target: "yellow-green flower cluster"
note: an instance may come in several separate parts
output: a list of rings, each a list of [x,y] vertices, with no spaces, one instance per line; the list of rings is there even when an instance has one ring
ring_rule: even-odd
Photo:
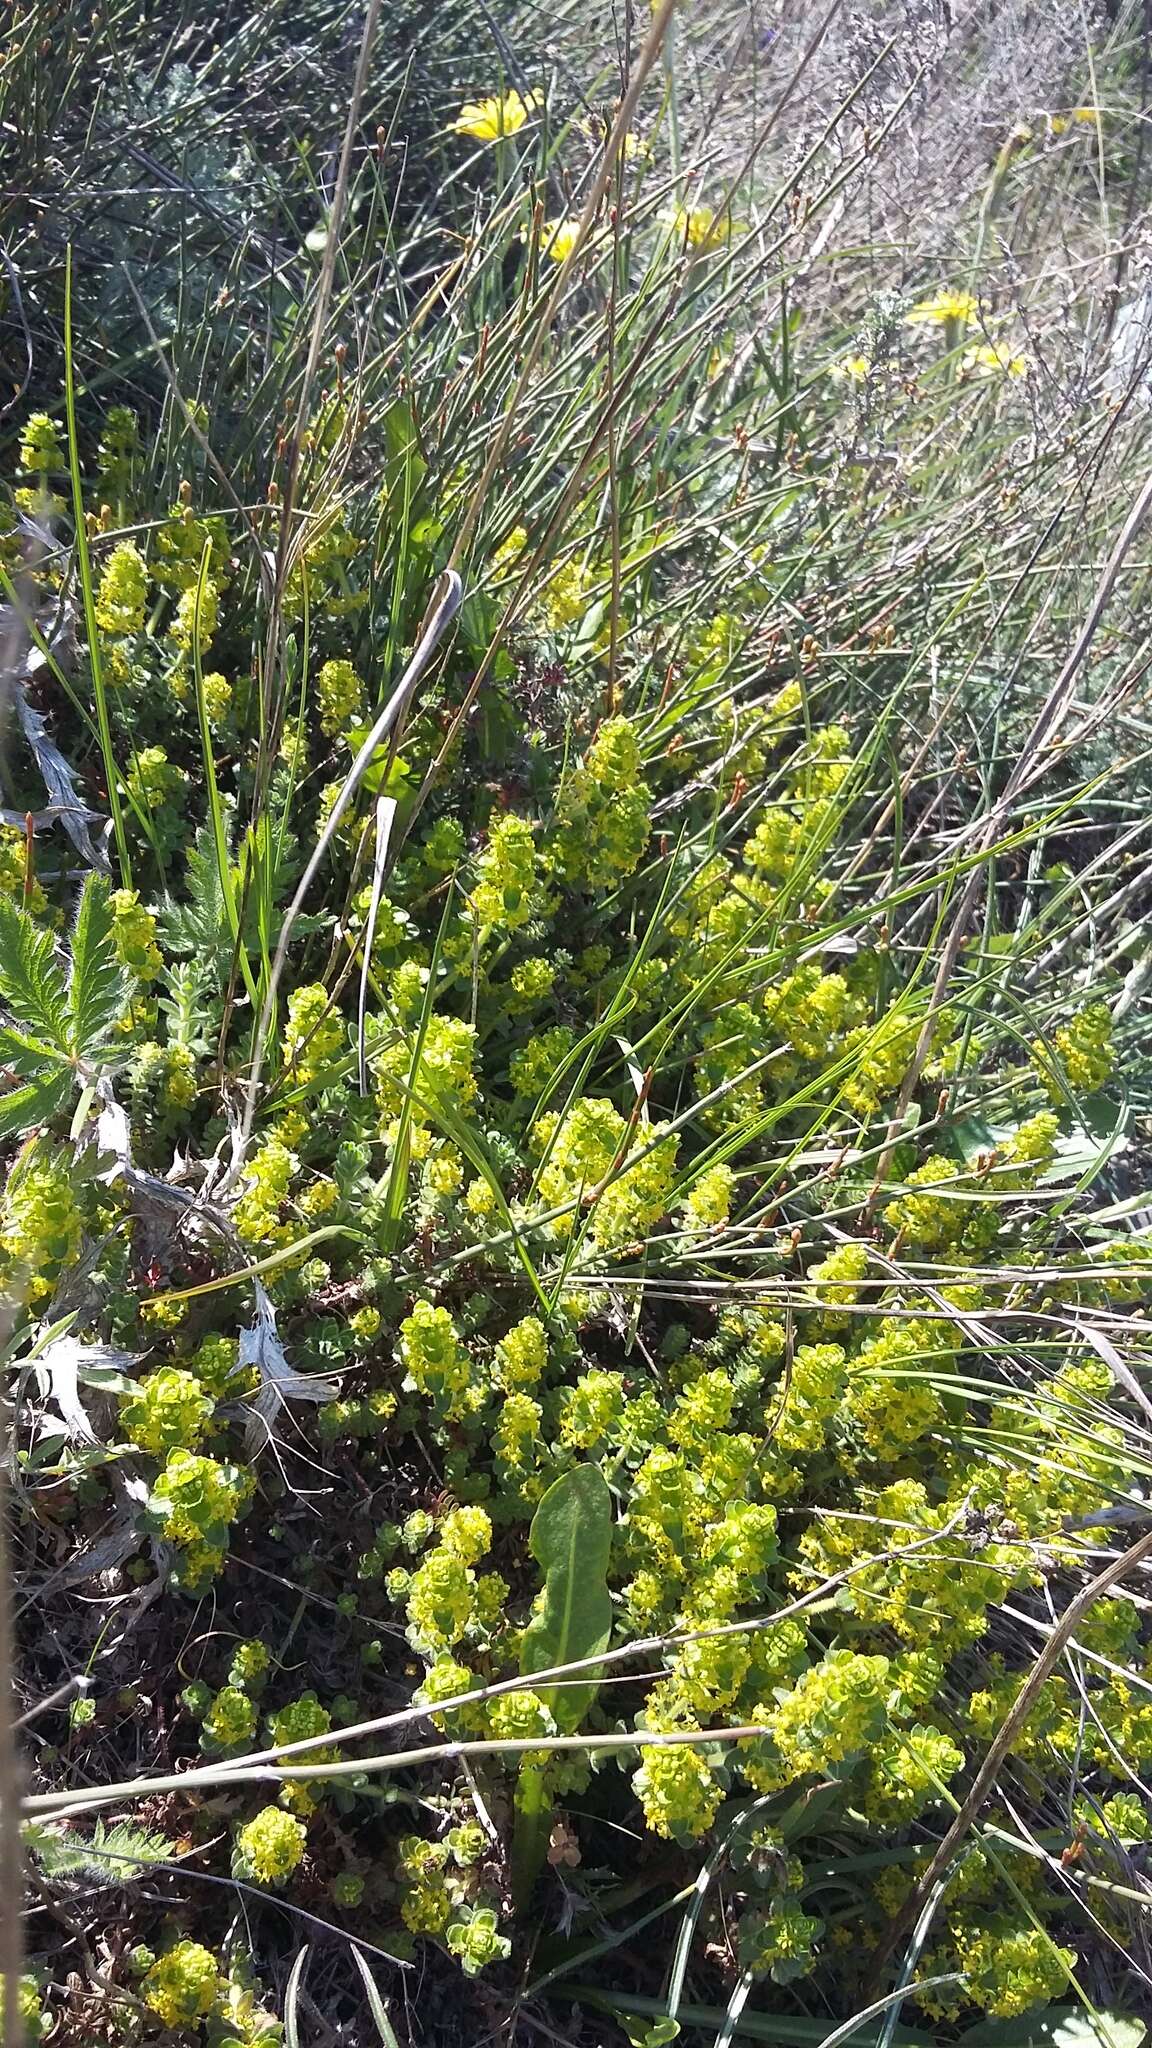
[[[169,634],[181,657],[206,651],[217,634],[219,623],[219,588],[212,579],[208,578],[189,587],[181,592],[168,627]]]
[[[600,1250],[615,1250],[643,1240],[667,1212],[674,1182],[677,1141],[643,1125],[632,1130],[608,1098],[581,1098],[562,1118],[552,1112],[538,1120],[532,1137],[545,1156],[539,1177],[539,1194],[546,1207],[567,1207],[570,1212],[558,1220],[557,1228],[566,1234],[573,1230],[581,1206],[590,1208],[592,1237]]]
[[[202,1591],[223,1565],[229,1530],[249,1500],[254,1484],[253,1473],[185,1449],[172,1450],[151,1494],[150,1509],[159,1520],[164,1538],[181,1549],[173,1571],[174,1581],[190,1593]]]
[[[641,756],[637,735],[627,718],[607,720],[589,748],[583,763],[569,773],[557,798],[555,825],[549,841],[549,855],[553,868],[565,881],[591,888],[608,888],[635,870],[649,840],[652,793],[641,777]]]
[[[259,1145],[248,1164],[244,1191],[236,1205],[234,1218],[237,1231],[243,1242],[252,1245],[288,1243],[297,1234],[295,1228],[283,1219],[283,1210],[293,1180],[299,1169],[299,1159],[279,1138],[271,1136]]]
[[[495,1369],[500,1385],[508,1392],[536,1386],[544,1376],[548,1362],[547,1338],[543,1325],[537,1317],[530,1315],[525,1317],[499,1340],[495,1349]]]
[[[1054,1103],[1064,1105],[1070,1092],[1074,1098],[1093,1093],[1104,1085],[1113,1071],[1114,1059],[1111,1013],[1105,1003],[1092,1003],[1079,1012],[1065,1024],[1057,1025],[1049,1041],[1037,1039],[1032,1048],[1033,1065]]]
[[[125,772],[125,785],[131,797],[141,810],[154,812],[177,807],[183,803],[189,780],[185,771],[169,760],[166,750],[159,746],[149,746],[138,751],[133,757]]]
[[[341,1013],[333,1007],[328,993],[321,983],[301,985],[289,998],[287,1019],[281,1048],[283,1060],[295,1082],[314,1086],[339,1059],[346,1046],[346,1032]]]
[[[330,738],[346,737],[350,727],[362,718],[364,692],[362,683],[351,663],[343,659],[331,659],[323,664],[317,677],[316,689],[319,721],[323,733]]]
[[[229,1684],[218,1692],[202,1721],[201,1732],[201,1745],[210,1754],[228,1755],[244,1749],[253,1741],[256,1725],[256,1708],[243,1690]]]
[[[458,1018],[433,1014],[427,1021],[413,1075],[415,1043],[405,1034],[379,1053],[374,1061],[377,1099],[386,1130],[400,1116],[407,1101],[412,1119],[417,1126],[426,1125],[438,1108],[458,1112],[469,1110],[479,1092],[474,1070],[476,1028]]]
[[[157,941],[157,927],[155,918],[141,903],[137,891],[121,888],[110,893],[109,902],[113,917],[113,934],[117,955],[123,967],[145,986],[155,980],[162,971],[163,961]]]
[[[303,1824],[280,1807],[268,1806],[237,1831],[232,1862],[233,1876],[278,1888],[284,1885],[303,1859],[306,1845],[306,1832]]]
[[[682,1205],[682,1214],[686,1228],[692,1233],[702,1233],[716,1229],[728,1222],[737,1178],[732,1168],[721,1162],[707,1169],[693,1184]]]
[[[121,1409],[121,1421],[130,1441],[153,1456],[161,1457],[178,1448],[194,1449],[205,1434],[213,1412],[213,1402],[193,1372],[166,1365],[149,1374],[136,1393],[125,1400]]]
[[[278,1748],[329,1734],[333,1716],[312,1691],[308,1691],[280,1709],[267,1720],[268,1746]],[[288,1780],[283,1783],[280,1794],[280,1806],[305,1819],[317,1808],[327,1789],[325,1781]],[[334,1763],[340,1760],[340,1750],[334,1745],[323,1744],[302,1753],[294,1761],[317,1765]]]
[[[0,1208],[0,1245],[7,1288],[31,1303],[43,1301],[50,1295],[59,1276],[78,1258],[84,1225],[74,1189],[74,1175],[67,1151],[46,1139],[33,1139],[23,1148],[10,1169]]]
[[[141,1985],[141,1995],[146,2005],[166,2026],[176,2029],[193,2027],[211,2012],[220,1989],[220,1973],[215,1958],[207,1948],[186,1939],[178,1943],[149,1969]]]
[[[121,542],[113,548],[102,568],[96,596],[96,620],[103,632],[118,635],[131,635],[142,631],[146,611],[148,588],[147,568],[143,556],[133,542]]]
[[[473,1369],[469,1354],[461,1342],[449,1311],[426,1300],[418,1300],[400,1326],[399,1358],[413,1386],[448,1415],[463,1415],[474,1404]]]
[[[533,830],[529,821],[509,811],[494,818],[486,844],[477,861],[477,879],[470,898],[473,914],[482,930],[513,931],[532,918],[536,907],[536,857]]]

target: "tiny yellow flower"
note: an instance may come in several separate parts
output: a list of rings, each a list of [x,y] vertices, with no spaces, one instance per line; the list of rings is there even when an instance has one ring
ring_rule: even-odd
[[[1098,109],[1092,106],[1078,106],[1072,110],[1072,120],[1080,124],[1095,127],[1099,126],[1099,114]]]
[[[864,355],[849,355],[841,359],[830,367],[829,373],[835,381],[860,383],[866,380],[872,369],[871,360]]]
[[[1048,126],[1050,134],[1054,136],[1059,136],[1065,133],[1069,125],[1067,118],[1063,115],[1053,114],[1048,117]]]
[[[966,349],[961,360],[961,370],[967,374],[988,375],[1000,375],[1018,378],[1026,375],[1028,367],[1027,359],[1023,355],[1015,354],[1003,345],[984,344]]]
[[[942,290],[929,299],[918,303],[904,316],[906,324],[945,325],[952,323],[968,326],[975,322],[979,313],[979,303],[971,293]]]
[[[479,101],[465,103],[454,125],[454,132],[484,141],[494,141],[504,135],[512,135],[519,131],[538,107],[540,97],[532,92],[523,98],[515,88],[501,98],[489,97]]]

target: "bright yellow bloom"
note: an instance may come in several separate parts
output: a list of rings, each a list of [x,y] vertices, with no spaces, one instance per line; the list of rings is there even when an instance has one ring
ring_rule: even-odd
[[[735,225],[727,212],[718,213],[707,205],[690,208],[677,207],[671,217],[671,224],[676,235],[686,241],[688,245],[701,251],[709,251],[725,246],[730,239]]]
[[[594,145],[602,146],[606,143],[611,132],[612,123],[610,118],[600,117],[591,117],[576,122],[577,130],[585,140]],[[627,130],[622,138],[621,153],[624,161],[632,161],[648,150],[648,145],[633,131]]]
[[[961,361],[961,370],[968,374],[1001,375],[1017,378],[1026,375],[1028,367],[1027,357],[1014,353],[1002,345],[985,344],[966,349]]]
[[[829,373],[835,381],[860,383],[866,380],[872,369],[871,360],[863,355],[850,355],[841,359],[830,367]]]
[[[531,93],[524,98],[515,88],[501,98],[491,97],[475,102],[465,103],[454,125],[454,132],[484,141],[493,141],[504,135],[512,135],[519,131],[538,107],[538,95]]]
[[[578,220],[569,218],[560,218],[544,222],[541,229],[541,249],[557,264],[564,262],[572,252],[577,240],[580,224]]]
[[[905,316],[906,324],[943,325],[953,323],[968,326],[975,322],[979,313],[979,302],[971,293],[942,290],[929,299],[918,303]]]
[[[1072,109],[1072,118],[1074,122],[1095,127],[1099,126],[1099,114],[1097,108],[1090,106],[1080,106]]]

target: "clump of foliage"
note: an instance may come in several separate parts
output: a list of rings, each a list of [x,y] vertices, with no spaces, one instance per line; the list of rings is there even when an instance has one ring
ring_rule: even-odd
[[[1011,481],[1044,374],[1023,303],[942,277],[832,330],[781,299],[764,195],[661,185],[655,104],[647,141],[557,140],[568,110],[505,85],[462,107],[455,137],[489,152],[494,211],[427,328],[400,296],[406,336],[353,380],[342,331],[255,503],[238,502],[192,434],[159,495],[149,479],[157,421],[76,408],[73,360],[59,412],[30,415],[13,464],[2,573],[23,634],[15,816],[0,840],[0,1237],[22,1532],[32,1553],[49,1527],[66,1562],[67,1625],[92,1661],[96,1693],[33,1749],[31,1810],[57,1848],[103,1802],[173,1827],[266,1932],[295,1905],[401,1960],[425,1944],[465,1974],[521,1985],[534,1931],[598,1908],[622,1957],[616,1990],[589,1983],[583,1931],[550,1935],[530,1969],[666,2040],[689,2014],[851,2017],[907,1962],[920,2018],[952,2027],[1083,2002],[1103,1931],[1123,1942],[1152,1724],[1144,1610],[1120,1577],[1015,1718],[1038,1648],[1146,1503],[1138,1378],[1150,1250],[1124,1199],[1147,1105],[1131,966],[1142,745],[1122,722],[1147,645],[1102,644],[1083,701],[1064,691],[1062,745],[994,695],[1000,661],[1036,710],[1087,596],[1060,529],[1070,480],[1089,459],[1126,480],[1123,425],[1069,395],[1064,438]],[[196,2041],[276,2040],[275,2018],[212,1892],[178,1934],[151,1897],[90,1995]],[[110,1571],[170,1644],[161,1715],[141,1734],[131,1685],[101,1694],[101,1647],[77,1590]],[[689,1905],[660,1995],[626,1939],[630,1897]],[[988,1756],[1003,1765],[928,1913],[933,1851]],[[45,762],[92,802],[44,806]],[[1008,570],[1027,555],[1047,580],[1043,612]],[[378,193],[378,160],[364,157],[350,219]],[[76,659],[48,623],[62,604],[78,618]],[[404,675],[413,685],[374,747],[371,730]],[[887,1940],[909,1911],[920,1932],[893,1963]],[[1121,738],[1105,771],[1095,737],[1109,717]]]

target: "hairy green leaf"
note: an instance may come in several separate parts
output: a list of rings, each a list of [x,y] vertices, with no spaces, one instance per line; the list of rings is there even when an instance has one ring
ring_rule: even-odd
[[[29,914],[0,893],[0,1000],[19,1024],[23,1024],[64,1051],[67,1047],[67,991],[64,975],[56,960],[51,934],[37,925]]]
[[[130,1884],[147,1870],[172,1858],[172,1843],[158,1832],[127,1822],[118,1822],[107,1828],[98,1819],[91,1839],[58,1833],[47,1827],[30,1823],[23,1833],[45,1877],[78,1877],[109,1884]]]
[[[72,967],[68,995],[68,1019],[70,1035],[75,1053],[82,1055],[96,1051],[112,1030],[126,1003],[127,983],[116,952],[110,890],[106,877],[89,874],[83,887],[72,941]]]
[[[67,1057],[54,1042],[30,1030],[8,1025],[0,1025],[0,1063],[22,1077],[47,1079],[55,1071],[71,1076],[72,1066]]]
[[[69,1073],[46,1076],[0,1096],[0,1139],[27,1133],[36,1125],[46,1122],[61,1112],[68,1100],[72,1085]]]

